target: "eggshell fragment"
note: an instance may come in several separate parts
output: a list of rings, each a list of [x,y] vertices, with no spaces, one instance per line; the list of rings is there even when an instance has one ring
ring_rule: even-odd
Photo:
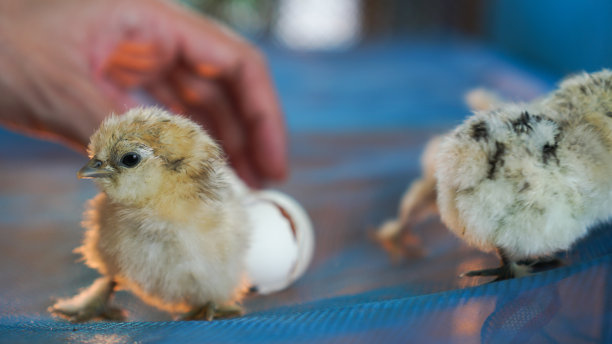
[[[314,247],[314,235],[311,223],[304,209],[295,200],[280,192],[267,190],[265,191],[253,192],[247,196],[246,205],[248,216],[253,229],[251,245],[247,253],[246,259],[248,276],[251,284],[259,293],[266,294],[282,290],[289,286],[305,272],[312,258]]]

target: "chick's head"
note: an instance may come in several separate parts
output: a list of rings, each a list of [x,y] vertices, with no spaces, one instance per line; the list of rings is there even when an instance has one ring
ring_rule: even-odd
[[[133,205],[141,205],[154,200],[172,198],[213,197],[221,181],[217,174],[218,167],[224,163],[220,148],[202,128],[187,118],[171,114],[159,108],[151,107],[133,109],[120,116],[112,115],[105,120],[91,138],[88,149],[90,160],[78,173],[78,178],[92,178],[96,183],[113,201]]]

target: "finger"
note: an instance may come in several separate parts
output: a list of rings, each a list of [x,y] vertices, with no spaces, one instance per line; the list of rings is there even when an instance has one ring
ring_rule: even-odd
[[[78,69],[59,66],[54,62],[61,59],[53,59],[35,56],[35,61],[38,68],[23,70],[26,79],[31,81],[30,89],[33,94],[42,95],[41,101],[34,101],[30,102],[33,111],[39,115],[39,122],[38,129],[66,141],[83,150],[89,141],[90,136],[108,113],[117,109],[117,105],[105,94],[99,89],[86,72]]]
[[[250,162],[260,174],[268,178],[280,180],[286,176],[287,170],[285,125],[278,101],[264,60],[259,53],[243,40],[229,30],[214,22],[192,14],[173,6],[172,15],[180,18],[179,24],[172,28],[181,43],[177,48],[180,54],[195,72],[201,64],[213,66],[221,72],[215,72],[215,78],[222,81],[230,92],[232,101],[236,103],[238,116],[247,132],[247,144],[252,152]],[[208,72],[200,73],[206,76]]]
[[[106,74],[108,78],[118,86],[124,89],[130,89],[138,87],[144,84],[146,79],[149,78],[141,73],[137,73],[127,70],[120,69],[116,68],[111,69],[107,70]]]
[[[141,42],[127,41],[122,41],[115,49],[104,63],[103,73],[118,85],[123,88],[135,88],[160,77],[163,66],[163,59],[161,55],[154,44]]]
[[[258,189],[262,188],[264,184],[260,176],[255,173],[252,168],[246,156],[242,156],[232,161],[232,165],[234,169],[238,175],[246,184],[252,188]]]
[[[248,157],[258,174],[276,180],[281,180],[285,178],[287,173],[286,142],[284,122],[273,87],[264,63],[259,58],[249,59],[245,57],[242,63],[233,67],[233,70],[224,72],[219,68],[206,64],[201,63],[194,66],[197,74],[205,78],[219,80],[225,86],[236,105],[237,114],[245,133],[249,152]]]
[[[242,118],[248,134],[247,138],[254,162],[261,173],[279,181],[287,176],[287,145],[284,121],[276,95],[266,66],[262,59],[256,57],[244,61],[235,78],[230,81],[234,96],[239,105]]]
[[[79,89],[78,95],[73,90],[63,89],[58,87],[57,92],[58,98],[52,101],[60,101],[63,103],[53,107],[61,110],[63,117],[55,116],[48,119],[47,125],[49,130],[63,138],[70,143],[77,146],[82,150],[86,147],[89,142],[90,137],[102,121],[109,113],[117,110],[119,108],[111,100],[101,95],[98,89],[90,84],[73,80],[71,86]]]
[[[78,142],[86,146],[89,142],[90,137],[94,132],[105,117],[112,112],[122,112],[122,106],[101,93],[99,88],[90,82],[83,80],[75,80],[70,90],[63,90],[66,94],[66,103],[67,107],[71,108],[75,115],[72,122],[72,128],[65,127],[64,136],[69,137]]]
[[[244,130],[227,96],[218,84],[195,77],[192,73],[183,71],[174,74],[172,83],[183,101],[188,107],[188,112],[195,119],[203,123],[220,142],[230,161],[240,176],[251,186],[260,186],[261,178],[253,168],[248,158]]]
[[[160,103],[167,107],[171,112],[178,114],[186,114],[187,111],[180,98],[176,92],[169,84],[166,79],[162,81],[157,83],[150,84],[144,89]]]

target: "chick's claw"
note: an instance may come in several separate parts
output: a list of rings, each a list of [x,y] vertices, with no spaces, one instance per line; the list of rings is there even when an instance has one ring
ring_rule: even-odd
[[[516,277],[511,269],[510,265],[503,265],[497,268],[475,270],[460,274],[460,277],[465,277],[486,276],[497,276],[492,282],[504,280]]]

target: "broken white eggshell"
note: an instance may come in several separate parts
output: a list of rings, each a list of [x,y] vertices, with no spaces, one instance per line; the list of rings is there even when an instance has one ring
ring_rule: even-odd
[[[249,192],[245,199],[248,216],[253,229],[251,244],[246,256],[247,272],[252,288],[261,294],[267,294],[283,290],[304,274],[312,258],[314,247],[314,235],[312,226],[306,211],[292,198],[278,191],[266,190]]]

